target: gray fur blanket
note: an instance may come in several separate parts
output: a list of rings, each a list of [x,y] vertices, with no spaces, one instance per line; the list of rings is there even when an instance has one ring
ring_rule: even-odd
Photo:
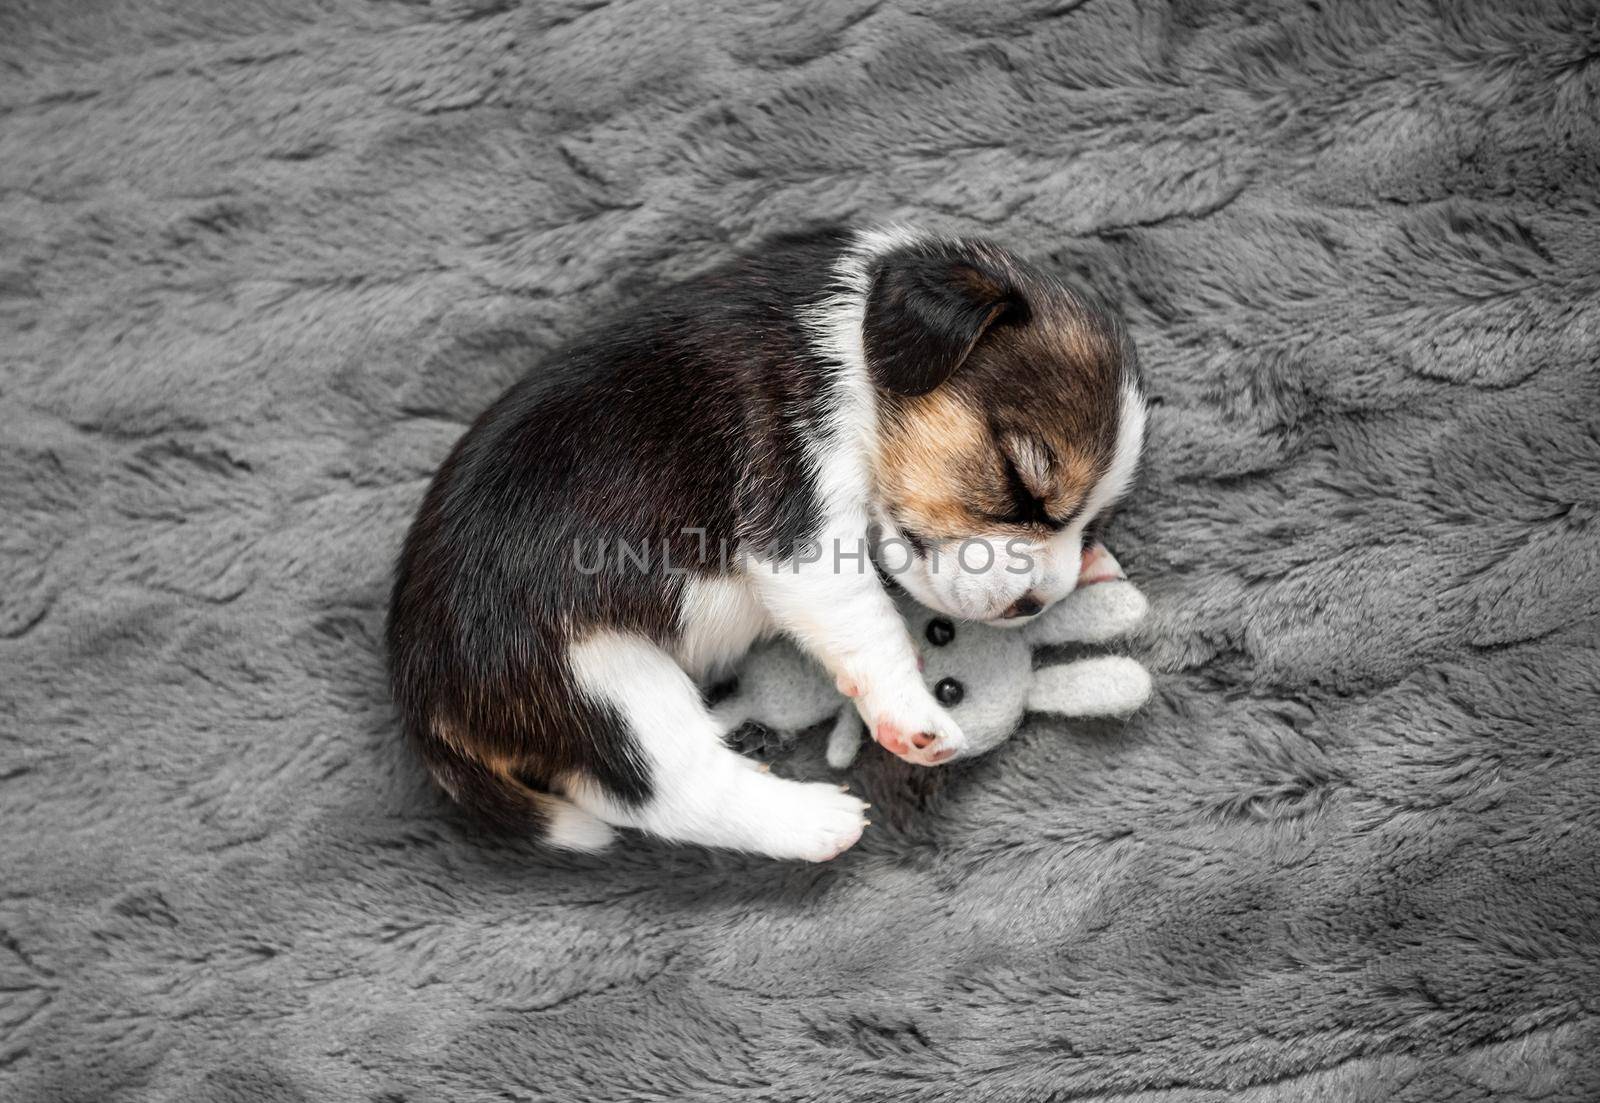
[[[1593,2],[823,0],[817,3],[476,0],[81,3],[11,0],[0,22],[0,1100],[41,1100],[1407,1100],[1600,1098],[1600,25]],[[987,759],[921,772],[869,749],[850,775],[877,813],[860,847],[820,868],[639,843],[591,860],[476,837],[429,787],[396,738],[378,643],[392,555],[429,474],[474,413],[567,336],[643,286],[704,266],[771,232],[816,221],[885,218],[989,235],[1097,286],[1128,312],[1157,401],[1145,484],[1110,540],[1154,608],[1133,650],[1156,672],[1155,701],[1128,724],[1033,723]],[[776,768],[821,773],[820,747],[807,744]]]

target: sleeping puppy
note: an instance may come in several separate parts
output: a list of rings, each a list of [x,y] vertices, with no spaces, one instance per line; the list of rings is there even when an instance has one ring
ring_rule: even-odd
[[[429,488],[400,556],[387,631],[393,684],[404,725],[435,779],[453,797],[498,826],[537,830],[555,846],[594,851],[625,826],[671,840],[820,862],[843,852],[862,834],[864,804],[835,785],[782,780],[729,749],[699,690],[765,634],[785,632],[827,667],[881,745],[909,762],[933,766],[963,754],[965,737],[919,678],[916,653],[882,579],[888,574],[922,602],[958,618],[1022,624],[1094,574],[1085,536],[1131,483],[1142,445],[1146,411],[1127,334],[1100,306],[995,245],[894,230],[793,236],[650,298],[511,387],[458,442]]]

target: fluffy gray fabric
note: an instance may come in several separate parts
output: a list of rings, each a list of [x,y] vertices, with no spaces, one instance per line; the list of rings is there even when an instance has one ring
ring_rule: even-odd
[[[0,1097],[9,1100],[855,1099],[1004,1100],[1592,1099],[1600,1095],[1600,748],[1596,748],[1600,447],[1600,32],[1593,3],[826,2],[578,3],[159,0],[119,5],[13,0],[0,9],[0,403],[0,803]],[[1035,722],[997,753],[952,770],[914,771],[870,748],[851,774],[877,820],[855,852],[811,868],[639,843],[596,861],[477,839],[427,786],[395,737],[378,644],[390,563],[429,473],[475,412],[562,340],[633,293],[811,219],[884,217],[987,233],[1099,286],[1128,310],[1157,400],[1145,488],[1110,539],[1154,609],[1135,651],[1156,670],[1156,700],[1127,726]],[[824,773],[814,745],[778,769]]]

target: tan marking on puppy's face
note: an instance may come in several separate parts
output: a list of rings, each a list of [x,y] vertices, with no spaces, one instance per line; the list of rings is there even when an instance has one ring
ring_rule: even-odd
[[[946,387],[905,401],[889,407],[880,436],[877,479],[880,500],[887,504],[899,524],[919,537],[937,540],[957,538],[979,530],[982,524],[977,490],[995,477],[994,444],[990,431],[976,411]]]
[[[1089,453],[1063,433],[1046,425],[1032,425],[1029,431],[1006,430],[998,437],[976,403],[959,387],[950,386],[892,405],[881,433],[877,476],[880,500],[907,535],[935,542],[964,539],[979,534],[1001,534],[1029,540],[1044,539],[1069,522],[1104,469],[1104,460]]]

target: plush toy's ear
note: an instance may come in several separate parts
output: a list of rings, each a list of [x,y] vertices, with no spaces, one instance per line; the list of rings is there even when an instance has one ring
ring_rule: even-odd
[[[877,263],[867,296],[863,332],[867,366],[875,386],[896,394],[914,397],[934,390],[959,368],[985,333],[1002,320],[1019,321],[1026,317],[1027,305],[1010,279],[953,246],[931,245],[906,248],[890,253]]]
[[[1130,582],[1123,580],[1093,584],[1077,589],[1027,625],[1023,631],[1030,644],[1036,647],[1064,643],[1102,643],[1129,633],[1141,623],[1148,611],[1148,602],[1140,590]]]
[[[1150,675],[1138,662],[1125,656],[1101,656],[1043,668],[1036,671],[1028,702],[1029,711],[1074,716],[1118,716],[1133,712],[1148,700],[1152,686]]]

